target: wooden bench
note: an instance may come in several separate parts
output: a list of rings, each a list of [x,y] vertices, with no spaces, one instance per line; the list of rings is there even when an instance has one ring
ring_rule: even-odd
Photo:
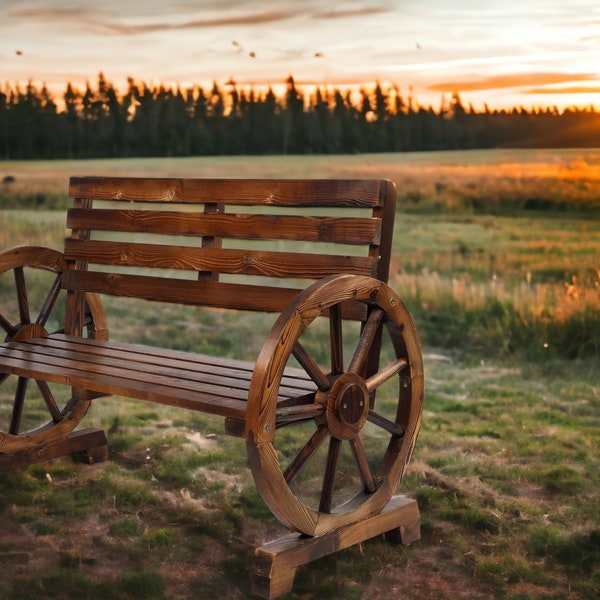
[[[294,533],[256,549],[253,576],[254,593],[270,599],[291,590],[296,566],[382,533],[406,543],[419,538],[419,513],[415,500],[394,494],[414,448],[422,416],[423,372],[419,340],[410,316],[400,299],[387,284],[397,195],[392,182],[375,180],[244,180],[75,177],[69,182],[73,205],[67,216],[68,235],[63,252],[39,247],[19,246],[0,252],[0,292],[14,286],[14,312],[1,300],[0,325],[7,335],[0,347],[0,389],[12,399],[0,414],[0,469],[7,469],[69,453],[83,453],[90,462],[106,458],[105,432],[95,429],[74,431],[94,398],[107,395],[124,396],[223,416],[227,434],[245,438],[250,468],[260,494],[274,515]],[[236,360],[111,340],[104,308],[109,296],[135,298],[137,312],[152,311],[158,306],[141,300],[201,307],[273,313],[274,323],[254,361]],[[34,312],[27,282],[39,272],[51,276],[47,288]],[[41,405],[42,420],[32,427],[28,410],[39,417]]]

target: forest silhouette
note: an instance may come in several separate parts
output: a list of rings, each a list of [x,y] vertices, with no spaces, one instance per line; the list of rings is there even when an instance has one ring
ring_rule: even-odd
[[[322,88],[306,93],[289,76],[284,94],[277,96],[270,87],[266,92],[240,88],[231,80],[221,86],[215,82],[210,90],[197,85],[185,89],[148,85],[130,78],[126,92],[120,94],[100,72],[95,90],[88,84],[82,93],[69,84],[58,102],[44,85],[40,89],[30,82],[24,89],[6,83],[0,91],[0,160],[109,158],[156,156],[314,154],[352,154],[357,153],[427,151],[522,147],[600,147],[600,113],[593,107],[560,111],[555,107],[531,109],[491,110],[487,105],[482,112],[464,106],[457,92],[448,100],[443,99],[439,108],[419,106],[412,97],[403,97],[395,86],[384,87],[378,83],[358,91]]]

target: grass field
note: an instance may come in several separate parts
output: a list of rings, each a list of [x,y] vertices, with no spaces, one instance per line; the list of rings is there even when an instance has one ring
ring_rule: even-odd
[[[391,281],[414,315],[424,346],[426,373],[425,416],[415,455],[400,491],[418,499],[422,515],[422,540],[402,549],[376,539],[300,569],[291,599],[370,599],[387,595],[408,600],[471,598],[592,600],[600,596],[600,271],[600,152],[574,150],[562,152],[501,151],[341,157],[291,157],[24,163],[0,163],[0,180],[10,174],[15,180],[0,185],[5,208],[17,197],[38,210],[1,210],[0,247],[24,242],[60,247],[64,231],[64,211],[65,191],[69,174],[116,174],[180,176],[329,177],[388,177],[397,182],[401,199],[397,215]],[[89,468],[64,459],[0,475],[0,559],[9,576],[0,579],[0,598],[250,598],[248,569],[253,546],[284,532],[259,499],[245,465],[244,442],[224,436],[220,420],[124,399],[97,400],[83,423],[107,428],[112,460]],[[269,323],[216,312],[200,319],[170,306],[169,321],[198,324],[185,328],[184,345],[252,359]],[[164,344],[171,336],[157,325],[157,315],[144,312],[135,318],[126,304],[116,304],[113,328],[130,338]]]

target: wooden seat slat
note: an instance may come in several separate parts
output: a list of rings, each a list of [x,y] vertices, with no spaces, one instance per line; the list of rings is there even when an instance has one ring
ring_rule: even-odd
[[[76,338],[60,333],[56,333],[42,340],[35,340],[44,343],[48,340],[57,345],[61,343],[70,344],[78,344],[83,348],[90,347],[92,351],[99,349],[116,352],[132,352],[139,357],[146,355],[151,359],[156,358],[158,349],[152,346],[113,340],[109,341],[85,338]],[[197,365],[200,369],[207,365],[210,369],[214,366],[227,368],[234,364],[238,370],[252,372],[255,364],[250,361],[245,361],[173,349],[161,349],[159,354],[162,358],[164,352],[168,353],[168,358],[183,361],[189,364]],[[300,369],[294,369],[300,377],[304,372]]]
[[[83,338],[76,338],[59,333],[42,340],[36,340],[43,344],[49,339],[58,346],[63,341],[70,345],[77,344],[82,348],[89,347],[92,351],[98,348],[112,352],[115,358],[126,357],[129,352],[133,352],[138,360],[143,361],[146,355],[151,362],[156,359],[158,350],[158,356],[168,364],[170,360],[183,361],[195,369],[208,370],[228,375],[232,372],[241,378],[251,379],[255,363],[238,359],[227,358],[173,349],[158,349],[152,346],[132,343],[126,343],[112,340],[108,341]],[[304,369],[287,366],[281,381],[289,387],[307,391],[310,381]]]
[[[53,336],[48,338],[36,339],[32,342],[24,341],[23,344],[29,344],[35,348],[36,354],[47,355],[51,361],[53,357],[90,363],[90,370],[96,370],[99,365],[107,366],[118,365],[120,369],[131,370],[135,375],[142,374],[146,377],[153,377],[157,375],[173,378],[179,381],[201,382],[242,391],[241,399],[246,399],[253,369],[251,363],[231,359],[218,364],[210,360],[211,356],[205,356],[203,361],[199,360],[202,355],[184,352],[182,357],[174,356],[170,350],[161,349],[159,354],[156,348],[148,346],[117,347],[111,342],[88,340],[89,344],[81,344],[81,338],[62,336],[55,339]],[[313,391],[315,387],[303,371],[297,370],[283,376],[279,395],[285,398]]]
[[[97,356],[95,361],[90,360],[89,356],[67,351],[40,351],[38,346],[31,344],[14,343],[8,345],[7,349],[12,356],[44,365],[51,365],[63,369],[75,381],[80,377],[94,377],[98,381],[103,381],[114,377],[119,379],[123,385],[135,389],[138,381],[159,387],[171,389],[173,394],[177,394],[179,389],[185,389],[200,394],[208,393],[214,396],[222,395],[224,397],[245,401],[247,396],[241,389],[226,385],[229,380],[224,378],[221,385],[217,385],[200,380],[194,380],[191,373],[177,373],[176,370],[162,369],[160,373],[153,372],[151,367],[142,363],[139,368],[135,369],[133,364],[122,360],[116,363],[104,360],[102,356]],[[0,356],[4,359],[4,347],[0,347]],[[27,346],[33,347],[31,351]],[[130,384],[124,383],[130,380]]]
[[[208,271],[231,274],[254,275],[282,278],[297,278],[316,279],[341,272],[349,271],[363,275],[370,275],[374,273],[373,261],[368,257],[302,253],[242,250],[225,248],[208,248],[155,244],[145,244],[128,242],[67,240],[65,244],[65,260],[79,260],[95,264],[146,267],[200,271]]]
[[[70,208],[67,215],[67,227],[72,228],[119,232],[160,234],[164,235],[211,236],[239,239],[306,241],[351,244],[378,244],[380,237],[380,220],[373,218],[362,218],[295,216],[214,213],[210,214],[185,212],[114,209],[82,209]]]
[[[92,177],[72,177],[70,181],[70,196],[79,199],[122,200],[157,202],[223,203],[237,205],[302,206],[325,206],[370,207],[383,205],[381,180],[311,180],[291,179],[269,180],[244,180],[243,185],[234,179],[228,180],[206,179]]]
[[[127,360],[103,352],[88,353],[82,351],[75,343],[71,349],[58,349],[50,344],[42,344],[35,340],[31,342],[10,343],[0,346],[0,358],[8,360],[0,367],[0,371],[7,371],[11,364],[8,358],[12,357],[38,365],[37,369],[43,369],[44,365],[51,365],[61,369],[70,375],[72,382],[83,375],[94,377],[96,381],[110,380],[113,376],[118,378],[122,385],[137,389],[139,381],[165,389],[170,388],[174,396],[178,395],[180,390],[203,394],[246,402],[250,379],[244,371],[238,373],[232,368],[226,373],[219,375],[180,367],[163,367],[160,355],[153,363],[149,361]],[[288,379],[288,383],[282,385],[279,391],[279,400],[283,402],[314,390],[315,386],[306,380]],[[96,391],[107,391],[104,389],[90,388]]]
[[[187,389],[127,378],[118,377],[114,370],[104,375],[76,368],[66,363],[60,366],[36,360],[47,358],[31,352],[18,353],[9,345],[1,345],[0,350],[2,361],[1,371],[20,376],[82,388],[107,394],[134,398],[242,420],[246,418],[246,402],[221,395],[191,391]]]

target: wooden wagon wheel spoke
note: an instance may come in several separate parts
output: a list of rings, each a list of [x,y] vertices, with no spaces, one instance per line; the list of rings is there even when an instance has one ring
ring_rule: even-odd
[[[53,284],[50,289],[43,304],[37,319],[36,320],[36,324],[43,326],[45,325],[48,319],[51,314],[60,293],[61,289],[62,274],[59,273],[56,277]]]
[[[292,350],[292,354],[303,368],[320,391],[324,391],[328,390],[330,386],[330,382],[321,369],[307,352],[299,341],[296,341]]]
[[[324,513],[330,513],[332,504],[336,472],[338,463],[341,445],[341,440],[333,437],[330,440],[327,456],[326,464],[319,506],[319,510]]]
[[[311,437],[288,466],[284,474],[284,478],[288,484],[292,483],[309,460],[321,445],[324,440],[328,437],[329,432],[326,426],[320,426],[315,431]]]
[[[324,412],[325,408],[322,404],[318,403],[303,405],[278,408],[276,412],[276,427],[279,428],[312,420],[316,417]]]
[[[365,451],[359,436],[357,436],[349,441],[364,487],[365,493],[373,493],[376,489],[375,483],[370,469]]]
[[[406,429],[403,425],[398,424],[390,420],[383,416],[376,413],[372,410],[370,410],[367,417],[368,421],[381,428],[385,430],[395,437],[402,437],[405,435]]]
[[[0,314],[0,327],[10,336],[14,335],[15,327],[1,312]]]
[[[36,380],[36,383],[51,415],[54,423],[60,422],[63,418],[62,413],[54,397],[50,388],[46,382],[40,380]]]
[[[19,376],[16,388],[13,407],[9,429],[9,433],[13,435],[18,435],[20,430],[21,422],[28,383],[29,379]]]
[[[408,366],[408,361],[404,358],[397,358],[395,361],[379,371],[368,379],[365,381],[368,392],[372,392],[396,375]]]
[[[342,373],[344,369],[343,362],[343,351],[341,305],[339,304],[335,304],[330,307],[330,335],[331,357],[331,371],[332,375],[338,375]]]
[[[381,309],[372,310],[362,332],[354,355],[348,367],[348,371],[354,373],[359,373],[363,366],[384,318],[385,312]]]
[[[30,318],[29,309],[24,271],[22,265],[14,268],[14,275],[17,294],[17,300],[21,324],[30,324]]]

